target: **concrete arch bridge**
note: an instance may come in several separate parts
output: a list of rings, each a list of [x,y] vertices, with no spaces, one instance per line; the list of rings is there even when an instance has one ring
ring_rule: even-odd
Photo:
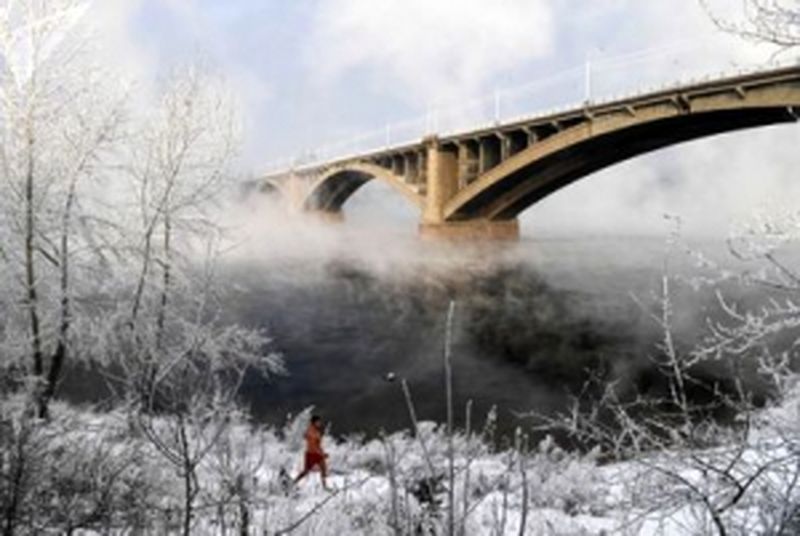
[[[800,65],[699,82],[596,104],[590,102],[562,112],[540,115],[452,134],[427,136],[414,143],[387,147],[370,152],[272,173],[260,179],[264,186],[280,191],[294,209],[322,214],[335,220],[340,217],[343,205],[366,182],[377,179],[391,186],[420,210],[420,231],[423,236],[469,239],[491,238],[514,239],[518,237],[517,215],[550,194],[594,172],[636,156],[674,144],[736,130],[797,121],[800,114]]]

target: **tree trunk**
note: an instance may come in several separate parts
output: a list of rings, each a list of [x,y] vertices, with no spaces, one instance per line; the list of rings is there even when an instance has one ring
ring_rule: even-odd
[[[191,527],[192,523],[194,495],[196,490],[194,479],[194,472],[195,468],[192,462],[189,440],[186,433],[186,422],[183,415],[177,415],[179,430],[180,453],[183,463],[182,471],[183,475],[184,493],[183,536],[191,536]]]
[[[23,427],[20,431],[20,435],[16,440],[16,459],[12,461],[13,467],[13,476],[10,485],[11,497],[3,512],[3,536],[12,536],[15,534],[18,512],[22,491],[25,468],[25,447],[27,440],[28,429]]]
[[[239,517],[240,521],[239,526],[239,532],[240,536],[248,536],[250,533],[250,515],[247,492],[244,482],[244,475],[238,475],[239,483],[239,496],[238,500],[239,512]]]
[[[44,362],[42,350],[40,319],[38,308],[38,292],[35,265],[35,237],[36,231],[35,208],[35,157],[34,153],[35,139],[32,124],[33,118],[29,117],[27,137],[27,165],[25,185],[25,265],[26,299],[30,327],[33,373],[37,381],[35,389],[35,399],[38,406],[42,396],[42,386],[37,383],[43,379],[44,371]]]
[[[157,316],[156,349],[161,349],[166,322],[166,312],[169,300],[169,295],[171,283],[171,222],[168,210],[165,215],[164,228],[164,245],[164,256],[162,268],[162,286],[159,310]]]
[[[67,358],[69,329],[71,324],[70,273],[70,234],[72,214],[76,192],[77,176],[74,176],[70,182],[62,218],[60,251],[59,260],[61,272],[60,281],[60,319],[57,346],[51,358],[43,394],[39,401],[39,418],[48,418],[49,404],[55,394],[56,388],[65,362]]]
[[[191,526],[193,514],[193,490],[191,474],[191,467],[185,466],[183,471],[184,475],[184,490],[185,494],[184,503],[183,530],[183,536],[191,536]]]
[[[49,418],[49,404],[55,393],[56,388],[67,355],[67,347],[65,341],[60,339],[52,356],[49,370],[47,375],[46,382],[43,392],[38,401],[38,414],[39,418],[45,419]],[[68,324],[65,328],[63,325],[60,329],[65,335],[68,328]]]

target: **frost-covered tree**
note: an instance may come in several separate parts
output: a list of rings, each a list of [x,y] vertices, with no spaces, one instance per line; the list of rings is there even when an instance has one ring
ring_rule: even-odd
[[[700,0],[718,28],[757,43],[768,43],[776,46],[783,50],[796,50],[800,45],[800,2],[796,0],[744,0],[735,4],[739,11],[731,16],[723,11],[721,7],[735,3],[731,1],[723,2],[712,0]]]
[[[95,318],[96,341],[91,352],[106,365],[111,383],[129,403],[132,424],[179,475],[182,487],[182,532],[189,535],[193,529],[195,501],[201,489],[198,468],[227,429],[235,412],[239,386],[247,373],[269,374],[281,371],[281,359],[267,351],[268,340],[262,332],[238,326],[225,317],[221,301],[224,291],[220,271],[220,254],[224,227],[218,219],[222,199],[235,191],[234,159],[239,143],[239,125],[236,101],[222,78],[206,68],[196,65],[174,71],[158,89],[156,101],[131,128],[130,142],[120,160],[122,184],[119,190],[115,268],[104,293],[115,298],[115,308],[103,319]]]
[[[239,146],[239,125],[236,102],[223,79],[202,67],[194,66],[176,71],[165,81],[158,102],[134,127],[122,168],[125,180],[120,195],[117,251],[122,253],[107,292],[116,298],[116,310],[101,325],[103,340],[96,348],[97,356],[110,359],[109,363],[124,371],[121,381],[132,401],[141,411],[159,411],[159,388],[182,378],[175,372],[197,364],[212,372],[238,371],[251,366],[267,373],[280,370],[280,361],[265,350],[267,340],[262,332],[239,327],[224,316],[221,301],[225,288],[221,281],[221,256],[225,227],[219,219],[223,200],[235,190],[234,158]]]
[[[0,218],[0,272],[4,273],[0,296],[0,354],[4,371],[15,374],[16,382],[27,383],[40,416],[45,416],[66,361],[71,357],[75,339],[74,319],[84,304],[82,297],[92,292],[90,284],[98,250],[89,211],[107,155],[117,140],[122,117],[124,94],[118,91],[120,76],[112,76],[95,61],[93,32],[87,17],[89,2],[81,0],[34,0],[22,2],[8,0],[0,3]]]
[[[800,460],[795,426],[787,426],[786,407],[797,403],[796,389],[787,390],[791,373],[784,362],[776,364],[766,340],[776,336],[775,323],[761,323],[769,315],[765,309],[755,313],[742,313],[724,304],[728,316],[717,322],[711,322],[708,336],[694,346],[681,345],[672,334],[676,312],[671,295],[674,280],[665,274],[657,307],[651,316],[665,334],[653,358],[666,383],[664,390],[630,395],[602,378],[596,379],[567,412],[555,418],[540,416],[546,430],[557,430],[585,446],[602,449],[605,456],[617,461],[624,460],[630,518],[623,520],[626,526],[650,521],[701,533],[728,534],[793,534],[798,526]],[[752,370],[759,364],[766,379],[773,380],[774,396],[768,411],[756,404],[744,385],[742,370]],[[720,382],[698,373],[701,367],[710,363],[723,367],[731,376]],[[790,349],[782,343],[771,348]],[[777,328],[791,328],[794,322]]]
[[[168,355],[183,355],[188,351],[200,352],[216,338],[200,330],[203,326],[211,330],[220,325],[216,283],[221,229],[214,218],[221,197],[233,182],[232,163],[239,143],[235,101],[223,80],[198,66],[174,72],[157,91],[155,102],[149,103],[138,121],[130,125],[129,140],[119,164],[119,184],[115,206],[115,245],[117,256],[112,276],[106,283],[106,294],[114,297],[116,309],[102,326],[106,340],[95,351],[99,359],[121,359],[128,372],[124,383],[151,395],[158,368]],[[130,374],[140,375],[134,381]]]
[[[118,504],[99,503],[81,490],[69,490],[73,469],[93,466],[87,449],[62,449],[56,425],[33,418],[46,417],[65,365],[78,359],[92,360],[106,371],[128,407],[132,427],[180,478],[183,533],[191,533],[194,502],[200,490],[198,468],[236,414],[238,389],[247,372],[272,373],[281,370],[280,359],[266,351],[267,339],[262,332],[241,327],[223,314],[220,263],[224,230],[218,219],[221,199],[236,191],[233,165],[240,139],[239,118],[235,99],[224,80],[206,68],[194,66],[176,71],[150,93],[143,84],[134,101],[120,84],[120,76],[102,68],[89,14],[90,2],[78,0],[0,1],[0,274],[0,409],[12,408],[12,391],[22,391],[25,410],[7,421],[20,433],[4,434],[0,447],[0,501],[5,535],[26,524],[68,531],[111,519]],[[44,504],[79,504],[72,515],[45,519],[36,511]],[[60,475],[56,492],[38,494],[46,474]],[[110,452],[100,444],[97,456]],[[142,497],[142,504],[152,504],[151,497]],[[24,447],[36,438],[36,449]]]

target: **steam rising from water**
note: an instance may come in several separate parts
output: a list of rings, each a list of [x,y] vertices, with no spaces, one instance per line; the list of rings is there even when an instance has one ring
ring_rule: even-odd
[[[442,357],[445,312],[450,299],[457,302],[454,348],[457,408],[473,399],[476,418],[498,404],[506,426],[512,425],[511,412],[534,409],[545,412],[565,409],[569,394],[578,391],[592,369],[619,381],[622,390],[658,389],[660,382],[650,359],[662,334],[632,297],[637,296],[646,308],[655,307],[666,249],[663,239],[610,238],[577,240],[523,240],[518,244],[470,246],[418,241],[414,225],[364,226],[357,216],[348,224],[334,225],[289,217],[269,205],[269,200],[259,196],[248,201],[256,219],[229,270],[236,287],[229,306],[242,322],[266,328],[285,359],[290,376],[265,383],[254,379],[246,385],[245,394],[258,418],[277,422],[311,404],[333,421],[337,432],[372,432],[407,427],[408,419],[399,385],[384,381],[389,371],[409,381],[421,419],[441,420],[444,416]],[[715,314],[714,296],[709,292],[696,295],[687,287],[676,291],[676,336],[680,344],[689,345],[702,331],[706,315]],[[686,272],[685,260],[675,269]]]
[[[227,318],[265,329],[273,339],[273,349],[284,355],[289,376],[266,381],[252,376],[245,382],[243,396],[257,419],[277,423],[311,405],[332,422],[336,433],[372,433],[406,428],[409,422],[399,384],[384,380],[389,371],[409,382],[420,419],[442,421],[445,415],[442,362],[445,314],[450,300],[457,301],[453,347],[456,407],[464,409],[467,399],[474,402],[473,423],[479,423],[492,405],[500,407],[500,427],[508,431],[518,423],[512,414],[534,409],[543,413],[566,410],[570,395],[580,390],[591,370],[616,383],[623,392],[663,392],[664,382],[651,360],[663,335],[645,311],[656,312],[667,246],[662,238],[525,239],[517,244],[470,246],[418,241],[412,214],[404,225],[401,214],[383,226],[374,223],[376,219],[353,209],[347,224],[331,225],[286,214],[273,200],[260,195],[249,198],[229,215],[232,242],[224,274],[230,286],[224,307]],[[680,350],[688,349],[703,334],[706,320],[721,314],[711,288],[696,292],[689,284],[673,286],[674,338]],[[61,390],[62,396],[85,400],[96,380],[73,369]],[[763,300],[763,289],[726,289],[729,301]],[[678,276],[697,273],[686,258],[671,256],[670,271]],[[699,372],[724,384],[729,371],[713,367]],[[725,260],[725,252],[705,244],[703,250]],[[463,410],[457,412],[457,420],[463,424]]]

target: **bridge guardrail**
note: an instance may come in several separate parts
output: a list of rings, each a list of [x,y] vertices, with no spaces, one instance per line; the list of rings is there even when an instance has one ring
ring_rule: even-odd
[[[279,159],[268,163],[263,174],[267,176],[313,168],[323,164],[346,160],[391,148],[417,144],[425,137],[435,134],[444,138],[518,122],[530,121],[584,108],[588,105],[595,106],[631,99],[654,93],[673,90],[714,80],[761,73],[800,65],[800,58],[741,66],[714,72],[706,71],[639,86],[632,90],[605,91],[600,97],[594,97],[603,86],[599,73],[630,68],[631,63],[624,59],[630,55],[608,59],[597,64],[605,70],[596,72],[580,67],[571,68],[544,79],[469,100],[454,106],[436,108],[423,115],[346,138],[333,143],[321,144],[316,148],[296,156]],[[563,82],[573,88],[573,97],[557,105],[544,108],[536,107],[534,112],[523,112],[524,108],[533,109],[529,104],[547,89],[561,97],[565,94],[551,90]],[[575,84],[584,92],[582,97],[574,97]],[[642,54],[637,57],[637,62],[647,61],[648,55]]]

